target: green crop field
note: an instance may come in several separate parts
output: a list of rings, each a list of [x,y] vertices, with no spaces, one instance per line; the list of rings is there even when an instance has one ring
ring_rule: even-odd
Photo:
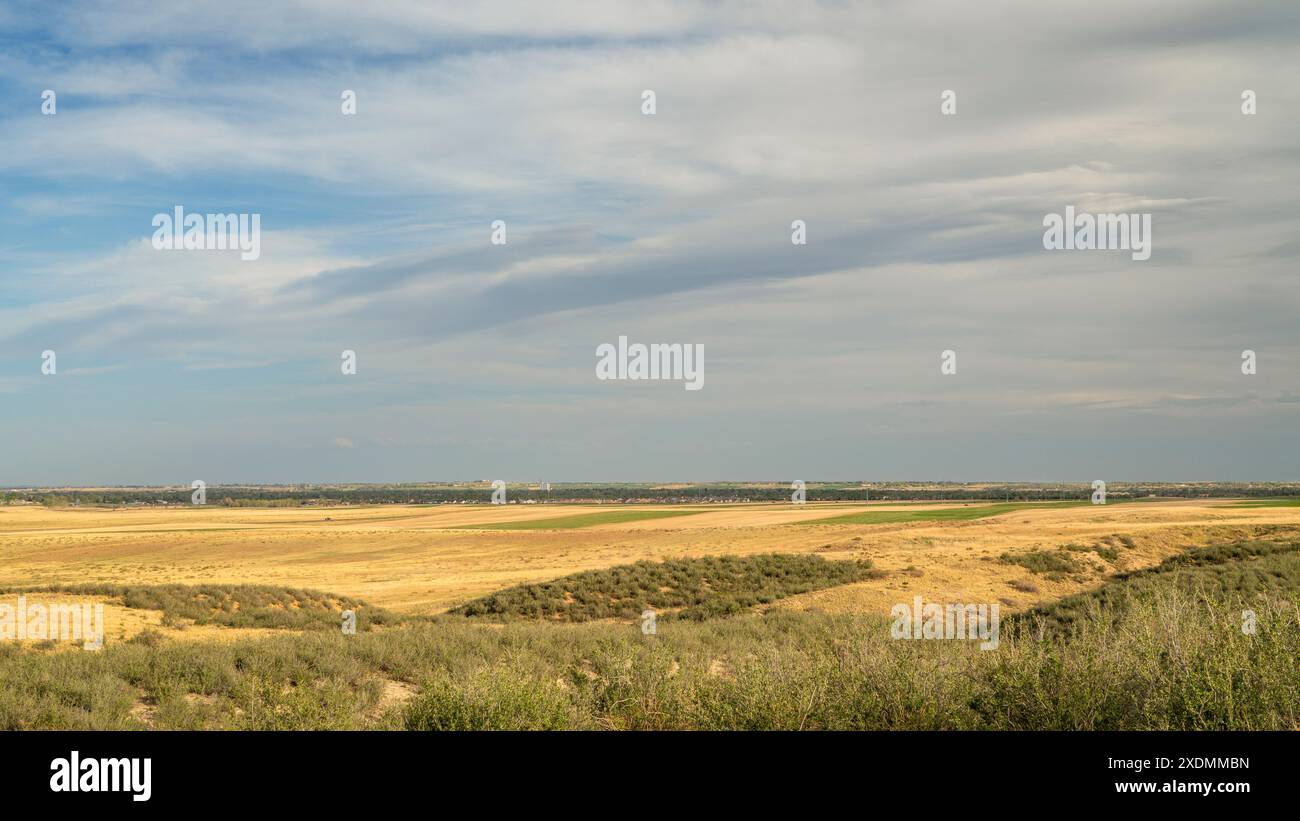
[[[1050,507],[1071,507],[1091,504],[1086,501],[1054,501],[1046,502],[1008,503],[984,505],[969,505],[960,507],[925,510],[886,510],[861,512],[796,523],[800,525],[819,524],[880,524],[925,521],[947,521],[979,519],[1019,510],[1038,509]]]
[[[541,530],[576,529],[605,524],[615,524],[692,515],[702,512],[701,510],[630,510],[624,509],[605,512],[590,513],[559,517],[518,521],[462,525],[457,528],[480,530]]]

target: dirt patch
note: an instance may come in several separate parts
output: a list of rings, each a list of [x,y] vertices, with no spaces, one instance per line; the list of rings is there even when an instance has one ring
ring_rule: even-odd
[[[368,714],[368,718],[375,720],[389,710],[403,706],[412,700],[419,692],[418,688],[406,682],[384,678],[380,695]]]

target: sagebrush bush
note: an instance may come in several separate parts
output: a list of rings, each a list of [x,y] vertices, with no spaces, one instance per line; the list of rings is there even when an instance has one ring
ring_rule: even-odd
[[[466,680],[438,679],[427,685],[423,692],[405,711],[403,725],[407,730],[554,730],[571,728],[577,723],[573,705],[555,682],[528,679],[501,668],[489,668],[478,671]]]
[[[1053,551],[1035,551],[1014,554],[1004,553],[998,558],[1002,563],[1018,565],[1034,573],[1074,573],[1082,569],[1081,565],[1071,557],[1065,549]]]

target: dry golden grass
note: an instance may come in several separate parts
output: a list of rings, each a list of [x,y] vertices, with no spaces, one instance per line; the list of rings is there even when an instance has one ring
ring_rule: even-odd
[[[793,597],[780,605],[796,609],[887,613],[890,606],[919,594],[932,601],[1002,601],[1010,610],[1025,607],[1094,585],[1106,574],[1149,566],[1189,546],[1248,537],[1264,526],[1281,526],[1300,535],[1300,508],[1231,508],[1216,500],[1029,509],[978,520],[876,524],[798,525],[794,523],[857,511],[887,509],[887,504],[717,505],[691,516],[599,525],[574,530],[466,530],[466,525],[570,516],[619,509],[615,505],[387,506],[287,509],[227,508],[52,509],[30,506],[0,507],[0,586],[97,583],[243,583],[313,588],[362,599],[397,612],[431,614],[501,588],[644,559],[777,552],[817,552],[829,559],[871,559],[889,577]],[[1002,554],[1092,544],[1110,535],[1133,540],[1112,564],[1093,553],[1073,554],[1091,569],[1086,578],[1051,581],[995,559]],[[158,624],[158,614],[110,607],[108,636],[115,637]],[[185,635],[230,634],[228,629],[190,627]],[[1039,590],[1035,594],[1012,588],[1009,582],[1029,579]],[[957,506],[951,503],[908,507],[913,510]]]

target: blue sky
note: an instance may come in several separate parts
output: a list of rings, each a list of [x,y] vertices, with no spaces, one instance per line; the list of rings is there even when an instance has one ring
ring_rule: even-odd
[[[1300,11],[1293,3],[1092,3],[1070,10],[1007,2],[997,15],[968,2],[825,4],[714,3],[486,4],[393,3],[359,13],[355,3],[74,3],[8,3],[0,13],[0,301],[0,485],[457,480],[945,479],[950,480],[1300,480],[1300,377],[1297,39]],[[1044,252],[1041,218],[1065,209],[1152,213],[1155,253],[1143,263],[1120,251]],[[687,393],[678,382],[598,382],[595,349],[625,334],[636,341],[704,344],[707,387]],[[180,205],[188,211],[261,214],[262,257],[246,262],[233,251],[154,251],[151,219]],[[808,222],[808,245],[790,245],[791,220]],[[341,350],[357,351],[358,374],[339,373]],[[494,219],[508,222],[508,245],[488,242]],[[942,350],[957,351],[958,374],[939,374]],[[957,115],[939,114],[942,90],[957,91]],[[340,114],[342,90],[357,91],[357,115]],[[1241,374],[1240,352],[1257,351],[1258,374]],[[1241,90],[1257,92],[1258,114],[1241,114]],[[42,90],[57,92],[58,114],[41,115]],[[44,349],[57,351],[58,374],[40,374]],[[656,115],[641,114],[642,90],[657,92]]]

